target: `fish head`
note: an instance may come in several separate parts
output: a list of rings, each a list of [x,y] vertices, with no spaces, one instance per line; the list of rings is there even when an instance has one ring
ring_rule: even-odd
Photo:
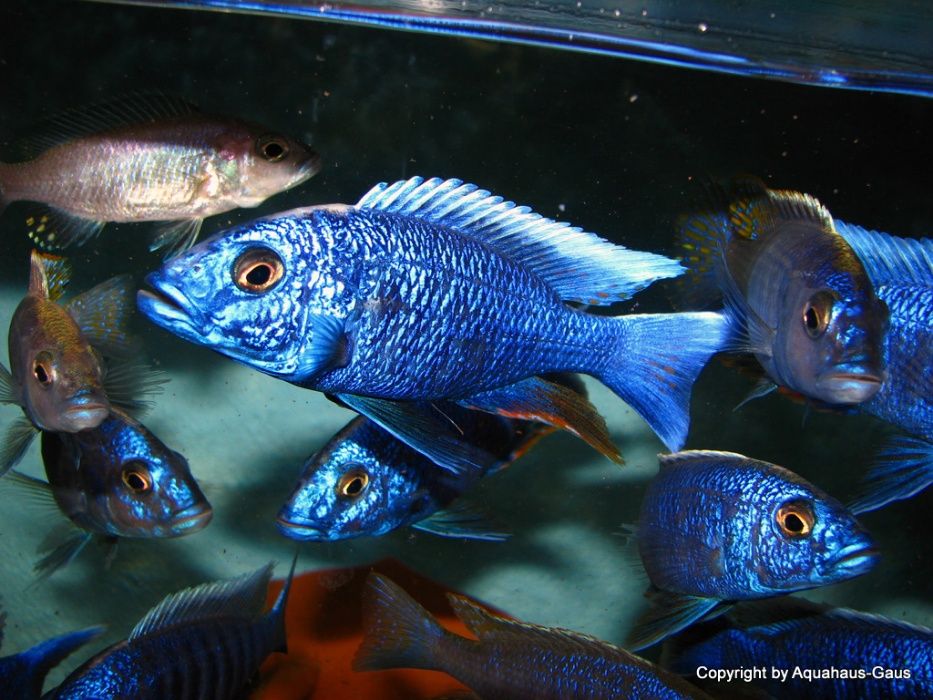
[[[320,155],[308,145],[295,138],[271,131],[259,125],[246,125],[241,129],[232,129],[226,133],[218,153],[227,160],[221,171],[227,174],[229,196],[237,207],[255,207],[273,195],[291,188],[307,180],[320,171],[322,163]]]
[[[787,384],[801,393],[831,404],[854,404],[867,401],[879,391],[886,378],[886,367],[883,348],[888,316],[886,304],[877,298],[869,286],[849,284],[844,275],[840,275],[828,285],[805,283],[790,287],[787,298],[786,311],[777,340],[779,344],[775,361],[785,365],[779,374],[791,378]]]
[[[877,561],[878,555],[871,538],[848,510],[837,500],[793,474],[769,489],[768,506],[762,510],[757,537],[753,537],[753,545],[758,592],[767,595],[805,589],[839,582],[867,572]]]
[[[370,448],[365,441],[346,437],[344,431],[305,463],[301,479],[290,497],[277,516],[277,527],[287,537],[298,540],[331,541],[384,534],[410,521],[413,510],[417,509],[421,493],[418,478],[405,470],[386,463],[378,451]],[[395,439],[384,435],[387,440]]]
[[[143,426],[126,416],[116,412],[97,429],[80,434],[81,452],[79,468],[86,493],[90,518],[109,534],[124,537],[167,538],[190,534],[204,528],[212,518],[212,509],[190,472],[186,459],[170,449]]]
[[[98,426],[109,414],[110,404],[104,389],[100,357],[84,337],[77,325],[64,308],[53,302],[28,296],[15,311],[9,338],[11,370],[21,389],[25,410],[35,425],[44,430],[73,433]]]
[[[343,281],[317,268],[324,263],[314,254],[319,241],[309,239],[311,225],[303,209],[256,221],[218,234],[165,263],[160,269],[145,278],[153,291],[143,290],[138,293],[138,309],[152,321],[188,341],[206,346],[261,371],[286,380],[300,379],[313,371],[316,360],[313,350],[320,341],[313,320],[319,314],[331,314],[340,302],[339,295],[350,293]],[[336,298],[335,306],[325,306]]]

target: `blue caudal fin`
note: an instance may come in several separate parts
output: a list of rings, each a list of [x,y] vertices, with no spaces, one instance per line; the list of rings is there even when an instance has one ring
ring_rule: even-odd
[[[433,616],[396,584],[384,576],[374,573],[369,576],[363,602],[363,621],[364,637],[352,663],[353,670],[359,671],[395,668],[417,668],[429,670],[441,670],[433,663],[437,644],[446,633]]]
[[[926,489],[933,481],[933,444],[925,440],[908,436],[898,436],[879,453],[876,463],[867,474],[862,487],[862,494],[850,504],[850,510],[856,514],[872,511],[882,507],[894,501],[908,498]]]
[[[613,361],[598,378],[641,415],[670,450],[680,450],[685,443],[689,427],[689,414],[691,390],[696,378],[711,356],[725,347],[731,332],[727,318],[722,313],[699,312],[693,313],[638,315],[624,316],[614,320],[620,328]]]

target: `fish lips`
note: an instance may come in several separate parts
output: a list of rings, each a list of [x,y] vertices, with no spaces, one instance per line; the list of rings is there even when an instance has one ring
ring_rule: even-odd
[[[196,532],[206,527],[212,519],[213,511],[211,506],[206,503],[198,503],[174,514],[171,525],[171,532],[173,536],[182,536]]]
[[[827,571],[833,579],[847,578],[857,576],[865,573],[872,569],[878,560],[880,555],[871,541],[866,538],[861,539],[842,548],[828,564]]]
[[[301,541],[329,541],[331,538],[327,536],[325,531],[310,524],[310,521],[292,518],[285,512],[280,512],[276,519],[275,525],[282,535],[291,539]]]
[[[875,396],[881,388],[884,381],[884,376],[856,367],[837,366],[831,370],[822,374],[817,378],[816,387],[819,396],[830,403],[839,404],[855,404],[864,402]]]
[[[154,291],[142,289],[137,292],[137,306],[141,313],[154,323],[185,339],[196,343],[203,342],[204,335],[203,331],[204,325],[202,315],[182,292],[166,280],[158,273],[152,273],[145,278]]]
[[[109,416],[111,407],[105,396],[101,396],[98,392],[82,392],[69,398],[67,407],[60,416],[61,430],[68,432],[76,432],[96,428]]]

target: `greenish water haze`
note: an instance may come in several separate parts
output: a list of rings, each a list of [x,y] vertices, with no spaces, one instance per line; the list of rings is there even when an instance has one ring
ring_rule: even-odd
[[[209,112],[236,114],[287,130],[312,143],[324,156],[324,170],[309,182],[252,210],[208,219],[205,232],[258,215],[310,204],[356,201],[374,183],[416,175],[458,177],[632,247],[671,253],[672,221],[701,196],[697,183],[710,176],[756,173],[773,185],[815,194],[839,218],[900,235],[929,236],[933,230],[931,120],[933,102],[906,96],[821,90],[537,48],[261,17],[43,1],[0,8],[0,141],[27,131],[35,121],[70,107],[137,90],[160,90],[192,99]],[[32,507],[0,480],[0,593],[9,615],[3,651],[10,653],[54,634],[101,622],[110,628],[96,646],[124,637],[143,612],[170,591],[208,579],[239,573],[275,559],[282,575],[294,545],[277,534],[272,521],[303,461],[351,417],[318,394],[288,386],[138,321],[148,352],[173,378],[144,422],[172,447],[185,454],[215,508],[214,522],[204,532],[176,541],[123,543],[109,572],[97,548],[50,581],[29,589],[34,550],[59,517]],[[382,539],[302,546],[299,568],[309,570],[396,556],[427,574],[532,622],[565,626],[619,642],[640,610],[645,580],[633,551],[615,532],[636,519],[644,485],[654,472],[660,443],[626,405],[593,381],[588,384],[628,462],[620,469],[567,435],[552,436],[513,467],[481,486],[478,498],[516,533],[507,545],[450,541],[403,531]],[[871,418],[813,413],[776,396],[732,412],[751,384],[718,363],[706,370],[695,390],[690,447],[738,451],[792,468],[840,498],[848,499],[888,429]],[[885,555],[876,570],[863,578],[813,593],[814,598],[932,625],[929,493],[864,517]],[[131,272],[140,280],[161,261],[147,250],[149,226],[109,226],[93,244],[74,251],[75,293],[116,273]],[[0,217],[0,326],[4,333],[26,283],[29,245],[22,227],[30,207],[16,203]],[[669,308],[662,288],[618,310]],[[30,474],[43,472],[35,447],[22,464]],[[0,408],[0,424],[17,417],[17,407]]]

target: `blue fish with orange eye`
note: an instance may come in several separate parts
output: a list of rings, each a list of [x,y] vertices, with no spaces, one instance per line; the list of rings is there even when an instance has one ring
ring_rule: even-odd
[[[871,539],[844,505],[787,469],[730,452],[686,451],[659,457],[660,469],[643,498],[636,538],[640,555],[651,583],[652,606],[639,621],[631,637],[631,649],[642,649],[701,619],[724,612],[730,601],[768,597],[839,582],[869,571],[878,558]]]
[[[333,541],[363,536],[379,536],[406,525],[442,536],[495,541],[506,539],[507,534],[489,524],[481,511],[458,500],[484,476],[505,467],[524,453],[554,428],[544,424],[465,408],[451,402],[422,405],[424,412],[438,412],[455,424],[463,439],[487,454],[481,468],[455,474],[440,467],[363,416],[352,421],[306,462],[296,488],[277,516],[277,526],[284,535],[296,540]],[[585,387],[574,377],[560,377],[568,402],[576,402],[583,420],[601,420],[593,407],[585,401]]]
[[[682,219],[678,224],[679,243],[691,272],[682,280],[688,304],[724,300],[734,329],[729,349],[753,354],[770,379],[754,391],[755,397],[779,386],[828,404],[858,404],[869,400],[879,391],[887,375],[882,348],[888,313],[884,302],[878,298],[862,262],[837,230],[828,211],[814,198],[798,192],[768,189],[762,182],[750,179],[735,182],[730,192],[720,192],[710,210]]]
[[[154,291],[140,291],[138,308],[155,323],[192,342],[206,345],[254,368],[297,385],[330,393],[443,467],[456,472],[478,468],[470,449],[444,419],[423,414],[411,402],[446,400],[468,403],[478,393],[494,409],[501,389],[514,401],[514,383],[554,371],[595,375],[636,410],[669,447],[678,447],[687,437],[690,390],[700,370],[724,342],[727,326],[721,313],[654,314],[605,317],[574,308],[568,302],[603,305],[628,297],[656,280],[678,276],[680,264],[662,256],[625,249],[565,223],[553,222],[462,181],[418,178],[376,186],[354,206],[328,205],[287,212],[223,232],[172,260],[146,278]],[[511,417],[536,420],[541,417],[517,410]]]
[[[73,434],[42,432],[42,454],[48,483],[15,473],[10,478],[22,488],[30,490],[47,500],[53,500],[58,509],[76,526],[77,531],[65,539],[37,563],[36,570],[43,578],[73,560],[90,540],[96,537],[114,545],[118,538],[169,538],[191,534],[204,528],[211,521],[212,509],[191,473],[186,458],[168,447],[144,426],[127,415],[113,409],[110,416],[97,428]]]
[[[42,642],[23,652],[0,658],[0,696],[5,700],[35,700],[40,697],[46,675],[56,666],[80,647],[98,636],[104,630],[98,626],[52,638]],[[6,620],[6,612],[0,612],[0,643],[2,643],[3,631]]]
[[[39,430],[73,433],[98,426],[107,416],[112,403],[130,408],[135,406],[112,380],[108,382],[108,371],[101,354],[115,357],[128,356],[133,351],[133,340],[124,332],[132,310],[132,279],[127,275],[115,277],[63,303],[61,298],[70,276],[70,267],[65,259],[33,250],[31,254],[28,292],[12,314],[8,338],[10,371],[0,365],[0,402],[20,405],[25,415],[10,426],[0,449],[0,474],[4,473],[20,459]]]
[[[363,601],[364,638],[353,661],[354,671],[372,671],[394,668],[414,668],[446,672],[469,687],[485,700],[623,700],[646,698],[662,700],[710,699],[705,693],[673,673],[609,643],[569,630],[532,625],[496,615],[459,595],[448,594],[448,600],[455,613],[477,639],[470,639],[444,629],[433,616],[391,580],[373,572],[368,579]]]
[[[134,628],[128,639],[103,650],[69,675],[58,687],[43,696],[43,700],[85,700],[89,698],[132,698],[136,700],[230,700],[241,697],[244,688],[267,656],[274,651],[285,651],[286,640],[284,613],[294,567],[270,612],[263,613],[272,569],[271,563],[257,571],[231,580],[208,583],[172,594],[152,609]]]
[[[838,222],[839,231],[863,262],[880,298],[888,305],[890,317],[884,348],[888,369],[888,377],[880,391],[860,408],[896,426],[904,433],[893,439],[880,453],[863,486],[863,493],[851,506],[856,513],[877,509],[895,500],[907,498],[920,492],[933,483],[933,239],[906,239]]]
[[[876,615],[841,608],[833,609],[795,598],[739,605],[725,617],[707,625],[714,630],[690,630],[664,650],[669,660],[668,667],[692,680],[700,669],[746,669],[761,666],[765,659],[770,668],[787,672],[783,679],[770,672],[753,678],[748,682],[771,697],[782,698],[853,700],[924,699],[933,697],[933,630]],[[711,693],[729,689],[708,687]]]

